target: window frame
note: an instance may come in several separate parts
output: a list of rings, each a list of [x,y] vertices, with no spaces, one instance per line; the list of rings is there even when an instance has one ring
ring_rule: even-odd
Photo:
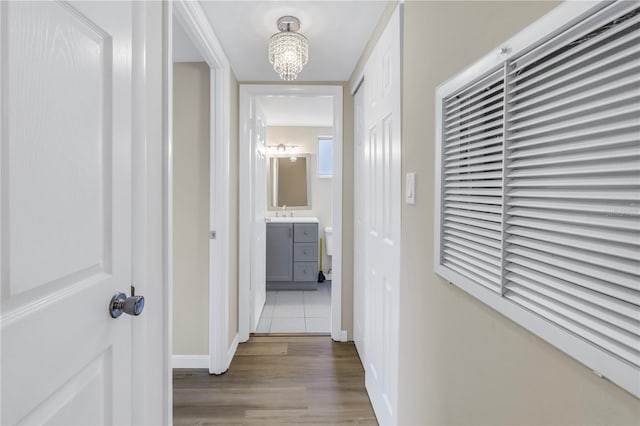
[[[334,150],[334,138],[331,134],[330,136],[317,136],[316,145],[317,149],[316,170],[316,174],[317,178],[322,179],[329,179],[333,178],[334,174],[334,154],[333,156]],[[320,173],[320,140],[331,140],[332,145],[331,164],[331,168],[332,170],[330,174],[324,174]]]
[[[638,380],[639,369],[585,340],[514,303],[501,295],[442,265],[441,240],[445,234],[442,225],[443,187],[442,183],[443,157],[442,147],[443,141],[443,133],[442,120],[444,99],[480,77],[505,66],[508,61],[532,49],[588,16],[610,5],[604,1],[592,2],[566,1],[469,67],[446,81],[436,89],[435,104],[435,141],[434,258],[435,272],[442,277],[492,308],[580,362],[600,376],[605,377],[640,399],[640,380]]]

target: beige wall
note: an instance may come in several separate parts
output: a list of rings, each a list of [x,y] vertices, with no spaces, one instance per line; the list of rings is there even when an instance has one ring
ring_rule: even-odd
[[[205,62],[174,64],[173,89],[173,280],[173,354],[208,355],[208,305],[209,241],[208,237],[209,219],[209,91],[210,84],[209,68]]]
[[[230,136],[229,159],[229,174],[230,178],[229,187],[229,261],[229,327],[228,336],[229,340],[228,344],[231,345],[238,332],[238,267],[238,249],[239,227],[238,223],[239,201],[239,192],[238,188],[239,184],[239,166],[238,162],[239,158],[239,86],[234,74],[231,71],[230,84]]]
[[[332,188],[333,178],[317,178],[317,139],[321,136],[331,136],[333,131],[332,127],[304,127],[270,126],[266,132],[267,145],[290,144],[300,145],[298,150],[300,154],[310,154],[308,167],[310,182],[310,209],[295,210],[297,216],[314,216],[319,218],[319,237],[324,238],[324,228],[332,225]],[[331,265],[330,258],[323,254],[323,270],[325,275]],[[276,211],[267,211],[267,215],[275,215]],[[267,194],[271,193],[267,188]]]
[[[640,424],[640,401],[611,383],[598,377],[582,365],[454,286],[448,284],[434,274],[433,248],[434,148],[434,91],[438,85],[476,60],[557,5],[552,2],[426,2],[406,1],[404,18],[403,111],[402,170],[417,172],[416,206],[402,205],[401,294],[400,326],[399,417],[401,424],[488,424]]]

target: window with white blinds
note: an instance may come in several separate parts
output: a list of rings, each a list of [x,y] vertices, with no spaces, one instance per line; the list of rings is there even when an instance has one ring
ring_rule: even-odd
[[[447,93],[439,92],[438,168],[440,187],[437,206],[437,271],[454,284],[462,284],[471,292],[603,375],[640,397],[640,8],[635,1],[604,4],[558,31],[514,54],[480,76]]]

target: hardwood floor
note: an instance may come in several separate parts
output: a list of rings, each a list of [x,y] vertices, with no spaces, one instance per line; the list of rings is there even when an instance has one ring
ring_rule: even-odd
[[[264,337],[252,337],[250,342],[240,345],[230,368],[225,374],[218,376],[209,375],[207,370],[193,369],[174,369],[174,425],[211,425],[215,424],[242,425],[320,424],[327,425],[377,425],[373,411],[364,386],[364,372],[353,343],[336,343],[326,336],[268,336]]]

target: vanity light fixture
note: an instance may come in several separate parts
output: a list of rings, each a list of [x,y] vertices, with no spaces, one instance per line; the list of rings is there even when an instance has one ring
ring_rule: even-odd
[[[298,145],[288,145],[281,143],[277,145],[266,145],[267,150],[273,153],[277,156],[289,156],[291,162],[296,162],[297,160],[298,149]]]
[[[277,20],[277,26],[280,32],[272,35],[269,41],[269,61],[282,80],[290,81],[296,79],[297,75],[308,62],[308,41],[306,37],[297,31],[300,29],[300,22],[298,18],[291,16],[283,16]]]

